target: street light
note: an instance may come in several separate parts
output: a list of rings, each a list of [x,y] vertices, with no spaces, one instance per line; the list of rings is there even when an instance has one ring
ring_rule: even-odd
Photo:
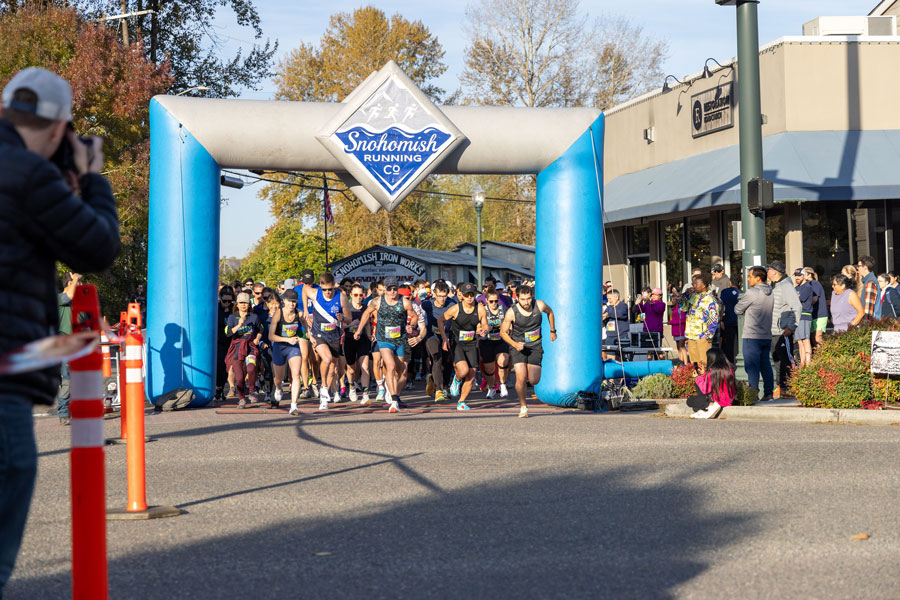
[[[476,211],[477,221],[477,275],[479,288],[483,285],[482,272],[482,236],[481,215],[485,199],[485,195],[483,190],[479,184],[473,189],[472,196],[473,203]]]
[[[672,75],[667,75],[664,81],[664,84],[662,88],[662,93],[666,93],[670,92],[672,88],[669,86],[668,81],[670,78],[675,80],[679,84],[684,84],[688,82],[679,80],[676,76]]]
[[[708,61],[713,61],[716,65],[722,69],[729,68],[733,71],[734,69],[734,64],[732,63],[727,67],[723,65],[713,58],[708,58],[704,63],[704,68],[702,78],[706,79],[713,77],[713,73],[708,66]]]
[[[210,90],[209,89],[209,88],[205,86],[193,86],[175,94],[175,96],[179,96],[187,93],[193,91],[201,91],[201,92]]]

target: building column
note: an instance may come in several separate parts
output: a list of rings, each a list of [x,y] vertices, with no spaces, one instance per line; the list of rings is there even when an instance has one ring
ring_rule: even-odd
[[[660,237],[660,225],[658,221],[649,222],[649,237],[650,269],[650,286],[654,288],[664,288],[663,281],[663,275],[661,265],[664,261],[663,247],[663,243]]]
[[[722,221],[723,211],[715,211],[710,213],[710,243],[711,265],[720,264],[724,265],[725,247],[727,243],[727,231],[723,228]]]
[[[785,261],[789,275],[794,268],[802,267],[804,258],[803,249],[802,218],[802,211],[800,202],[792,202],[785,205],[784,219],[785,227]]]

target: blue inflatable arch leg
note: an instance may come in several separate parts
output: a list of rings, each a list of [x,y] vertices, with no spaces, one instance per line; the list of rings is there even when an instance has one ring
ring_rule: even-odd
[[[195,391],[194,407],[210,403],[214,393],[215,378],[218,265],[220,218],[220,166],[170,112],[154,99],[150,106],[151,143],[148,272],[148,291],[147,342],[148,346],[147,393],[152,398],[178,388],[189,388]]]

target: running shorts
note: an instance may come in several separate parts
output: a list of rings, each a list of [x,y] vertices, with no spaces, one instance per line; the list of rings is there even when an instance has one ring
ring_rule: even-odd
[[[466,362],[471,369],[476,369],[478,366],[478,356],[477,345],[473,344],[467,344],[457,343],[453,349],[453,363]]]
[[[333,357],[339,357],[344,355],[342,346],[340,340],[333,341],[329,341],[317,338],[316,341],[318,345],[326,345],[330,350]]]
[[[826,332],[828,317],[821,317],[813,319],[811,329],[809,329],[813,332],[818,331]]]
[[[353,365],[361,358],[370,354],[372,345],[367,335],[362,335],[359,340],[355,340],[353,336],[348,332],[344,337],[343,347],[344,355],[349,365]]]
[[[301,351],[298,345],[296,345],[280,342],[274,342],[272,345],[272,359],[275,366],[284,366],[290,358],[297,357],[302,357]]]
[[[391,350],[397,357],[402,358],[405,356],[405,344],[395,344],[390,342],[386,342],[378,341],[377,344],[378,349],[380,350],[384,349]]]
[[[794,334],[796,340],[808,340],[810,336],[812,321],[810,320],[801,320]]]
[[[510,349],[507,343],[501,340],[500,341],[488,340],[481,340],[479,343],[479,350],[481,357],[481,361],[486,364],[496,362],[496,357],[501,354],[508,354]]]
[[[522,351],[518,351],[514,346],[510,348],[511,365],[515,365],[519,363],[523,363],[531,365],[541,366],[543,351],[541,346],[533,347],[526,347]]]

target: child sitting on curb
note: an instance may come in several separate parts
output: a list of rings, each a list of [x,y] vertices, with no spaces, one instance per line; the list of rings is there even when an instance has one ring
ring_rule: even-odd
[[[736,396],[736,386],[733,368],[723,351],[717,348],[713,348],[707,351],[707,368],[705,372],[695,378],[695,384],[699,393],[687,399],[687,403],[694,411],[690,417],[705,419],[716,418],[724,406],[730,406]]]

